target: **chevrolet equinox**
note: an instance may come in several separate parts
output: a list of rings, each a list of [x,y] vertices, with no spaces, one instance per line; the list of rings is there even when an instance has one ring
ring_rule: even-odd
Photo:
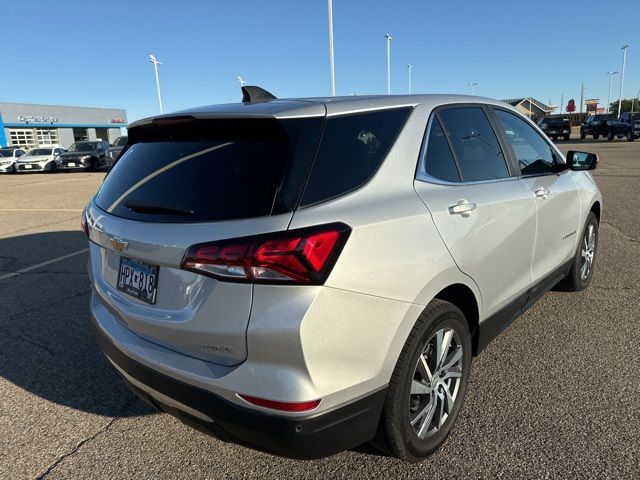
[[[571,151],[565,157],[534,123],[506,104],[486,98],[448,95],[372,96],[280,100],[258,87],[245,87],[242,103],[204,107],[138,121],[130,126],[127,145],[82,215],[82,225],[90,244],[91,315],[96,338],[110,363],[139,398],[192,426],[227,441],[292,458],[319,458],[367,442],[406,461],[421,461],[444,442],[458,416],[468,384],[472,358],[551,287],[577,292],[589,286],[595,267],[602,199],[591,173],[598,161],[595,154]]]

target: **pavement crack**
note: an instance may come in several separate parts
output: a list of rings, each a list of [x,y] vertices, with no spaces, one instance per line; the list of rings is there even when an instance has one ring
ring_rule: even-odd
[[[65,460],[78,452],[82,446],[95,439],[99,436],[105,433],[113,426],[115,422],[122,418],[121,416],[116,416],[110,420],[107,424],[92,435],[78,442],[71,450],[57,458],[45,471],[36,477],[39,480],[47,478],[52,471]],[[137,400],[135,397],[124,405],[121,411],[122,414],[128,410]]]
[[[619,228],[610,222],[602,221],[601,223],[609,226],[615,230],[619,233],[627,240],[633,243],[638,244],[640,245],[640,240],[630,236],[624,232]]]

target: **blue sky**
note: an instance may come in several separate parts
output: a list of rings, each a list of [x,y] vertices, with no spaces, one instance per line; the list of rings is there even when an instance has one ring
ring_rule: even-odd
[[[147,54],[154,53],[161,62],[160,77],[165,113],[199,105],[239,101],[241,95],[236,77],[239,73],[251,84],[261,85],[280,97],[327,95],[329,90],[327,20],[327,0],[163,1],[131,0],[89,1],[61,0],[4,2],[0,9],[3,69],[0,78],[0,101],[127,108],[129,121],[158,113],[152,67]],[[531,96],[558,105],[562,94],[579,102],[580,82],[585,81],[585,96],[607,102],[608,70],[621,70],[622,44],[629,43],[624,96],[631,98],[640,88],[640,38],[637,27],[640,10],[639,0],[526,0],[384,0],[333,0],[337,95],[386,93],[386,31],[392,34],[392,93],[407,93],[407,63],[413,64],[413,90],[417,93],[469,93],[468,82],[478,82],[476,94],[496,98]],[[618,97],[619,75],[614,78],[613,99]]]

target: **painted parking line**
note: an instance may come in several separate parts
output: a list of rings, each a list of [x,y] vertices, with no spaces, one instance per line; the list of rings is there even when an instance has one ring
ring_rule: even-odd
[[[52,259],[42,262],[38,264],[23,268],[15,272],[8,273],[0,276],[0,281],[17,276],[42,267],[79,255],[84,254],[90,250],[87,248],[74,252]]]
[[[47,208],[0,208],[0,212],[82,212],[82,209],[59,209],[53,208],[55,209]]]

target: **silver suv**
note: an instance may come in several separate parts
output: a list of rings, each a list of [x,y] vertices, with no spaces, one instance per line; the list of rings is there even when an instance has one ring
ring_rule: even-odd
[[[254,448],[293,458],[319,458],[369,441],[405,461],[419,461],[438,448],[448,435],[462,406],[473,357],[551,287],[578,292],[589,285],[594,271],[602,198],[589,170],[596,168],[596,155],[571,151],[565,158],[535,124],[504,103],[477,97],[439,95],[387,96],[279,100],[247,95],[243,103],[205,107],[139,121],[130,126],[128,144],[83,214],[83,227],[90,241],[91,313],[97,339],[110,363],[139,398],[205,432]]]

